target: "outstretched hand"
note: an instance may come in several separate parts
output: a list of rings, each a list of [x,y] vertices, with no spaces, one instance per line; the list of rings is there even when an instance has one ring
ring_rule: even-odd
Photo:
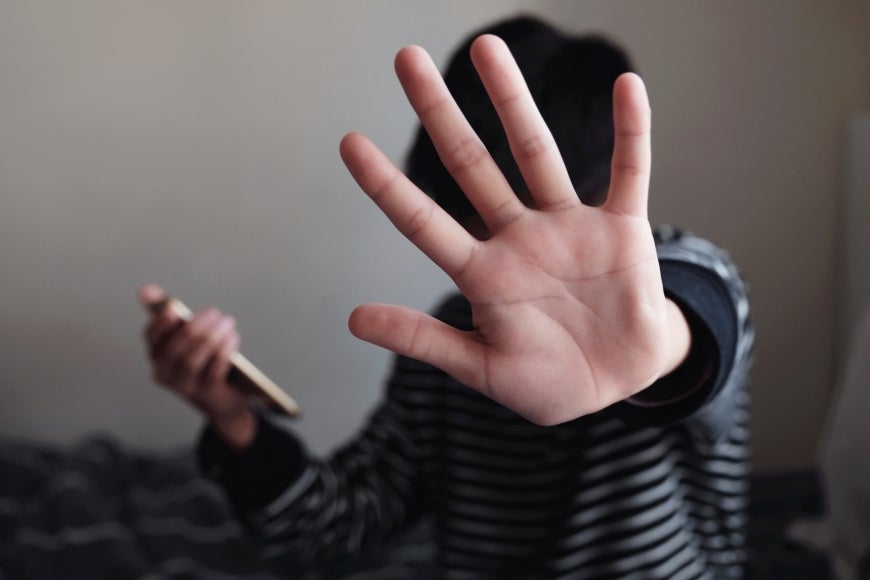
[[[397,306],[369,304],[356,308],[348,324],[356,337],[435,366],[532,421],[543,424],[563,422],[595,411],[635,394],[678,365],[688,352],[689,331],[677,307],[665,299],[647,209],[650,162],[650,111],[643,82],[633,74],[621,75],[614,87],[615,144],[609,194],[603,207],[589,207],[579,201],[549,129],[545,124],[505,43],[493,36],[481,36],[472,46],[471,57],[501,120],[516,161],[534,200],[535,208],[525,208],[459,110],[429,56],[419,47],[406,47],[396,56],[396,71],[409,100],[448,169],[476,209],[491,235],[487,240],[476,239],[412,183],[365,136],[350,133],[341,143],[342,158],[355,179],[401,232],[452,278],[472,306],[474,331],[465,332],[449,326],[428,315]]]

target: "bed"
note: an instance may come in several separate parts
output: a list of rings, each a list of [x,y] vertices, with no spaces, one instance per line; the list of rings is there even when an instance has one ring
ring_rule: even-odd
[[[59,580],[65,578],[97,580],[235,580],[275,580],[285,578],[362,580],[423,579],[430,573],[434,550],[426,521],[399,539],[393,547],[359,569],[338,568],[305,572],[261,559],[257,546],[248,539],[219,489],[196,470],[191,449],[162,455],[133,452],[108,437],[94,437],[66,449],[17,442],[0,443],[0,580]],[[826,557],[803,548],[789,539],[786,530],[795,519],[819,515],[824,509],[817,476],[811,470],[758,476],[753,480],[749,534],[750,579],[829,579]]]

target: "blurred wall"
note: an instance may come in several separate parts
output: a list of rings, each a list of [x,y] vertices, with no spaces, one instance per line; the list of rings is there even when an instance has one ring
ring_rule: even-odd
[[[834,377],[839,192],[844,120],[850,113],[870,107],[870,48],[866,39],[870,13],[860,0],[702,3],[685,0],[634,1],[318,2],[145,1],[3,1],[0,5],[0,273],[0,434],[62,443],[94,431],[110,432],[139,447],[154,449],[188,443],[200,425],[195,414],[151,384],[140,339],[144,317],[133,296],[144,281],[157,281],[195,307],[217,304],[239,318],[244,352],[299,399],[308,414],[298,427],[315,451],[327,451],[352,434],[379,398],[389,356],[351,337],[344,324],[353,305],[381,300],[427,309],[450,287],[449,281],[396,233],[349,178],[337,155],[337,142],[349,130],[363,130],[398,162],[411,136],[414,118],[392,73],[392,56],[402,44],[420,43],[442,64],[452,47],[473,28],[520,10],[538,13],[570,30],[604,32],[627,46],[646,79],[654,108],[654,164],[650,219],[680,224],[728,248],[751,285],[758,339],[753,398],[756,463],[762,470],[809,464]]]

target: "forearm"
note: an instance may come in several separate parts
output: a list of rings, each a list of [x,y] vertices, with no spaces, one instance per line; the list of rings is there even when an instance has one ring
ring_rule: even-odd
[[[199,462],[202,470],[224,488],[232,502],[240,512],[259,509],[271,503],[298,480],[309,461],[303,446],[294,435],[252,412],[253,430],[250,441],[239,448],[227,440],[232,437],[223,434],[215,423],[209,423],[201,436],[198,447]]]
[[[302,566],[328,561],[361,558],[381,544],[418,513],[421,505],[417,496],[419,482],[415,476],[417,451],[409,446],[409,438],[392,407],[397,403],[389,401],[373,417],[368,426],[352,444],[341,449],[327,461],[310,458],[296,436],[263,416],[258,417],[258,428],[249,446],[240,451],[232,449],[212,424],[206,432],[200,447],[201,459],[205,471],[222,485],[245,526],[262,545],[275,547],[287,561]]]
[[[285,490],[270,504],[245,513],[247,524],[257,535],[262,543],[273,546],[285,554],[286,559],[301,566],[360,561],[378,552],[385,543],[417,517],[423,505],[420,496],[422,479],[417,477],[419,471],[418,452],[406,436],[395,437],[396,432],[404,431],[393,410],[394,402],[388,401],[371,419],[364,431],[349,445],[340,449],[326,461],[310,460],[294,484]]]

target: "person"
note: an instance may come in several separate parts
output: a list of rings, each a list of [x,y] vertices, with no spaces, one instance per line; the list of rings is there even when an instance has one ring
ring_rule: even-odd
[[[358,435],[325,460],[309,456],[301,439],[249,404],[225,382],[229,355],[240,344],[233,319],[210,307],[184,325],[164,310],[149,322],[145,333],[156,380],[200,409],[209,421],[198,446],[204,471],[222,485],[241,518],[267,550],[301,567],[321,562],[362,560],[377,552],[423,516],[432,517],[437,547],[436,578],[735,578],[743,575],[748,471],[747,382],[753,339],[745,286],[725,253],[709,242],[670,227],[651,229],[646,212],[650,164],[650,113],[643,85],[621,50],[602,38],[569,36],[532,17],[517,17],[476,32],[452,57],[443,79],[424,50],[407,46],[396,55],[396,73],[422,124],[411,148],[405,177],[365,136],[350,133],[341,143],[341,157],[358,183],[404,235],[453,278],[459,290],[428,315],[395,306],[363,305],[352,312],[348,326],[354,335],[397,353],[385,398]],[[164,297],[161,288],[149,284],[140,290],[141,301],[149,304]]]

